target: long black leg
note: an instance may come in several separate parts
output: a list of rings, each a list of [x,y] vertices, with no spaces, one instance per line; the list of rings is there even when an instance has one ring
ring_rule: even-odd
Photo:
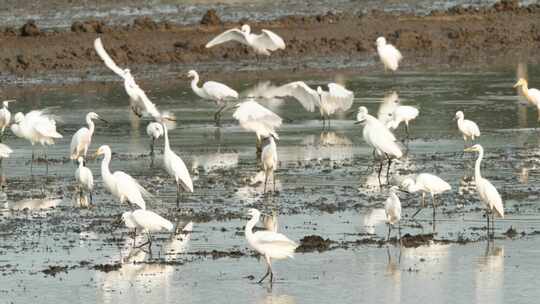
[[[264,276],[257,282],[258,284],[262,283],[267,276],[270,275],[271,271],[269,266],[267,266],[267,270]]]
[[[265,171],[265,176],[264,189],[263,193],[266,193],[268,179],[268,175],[266,169]]]

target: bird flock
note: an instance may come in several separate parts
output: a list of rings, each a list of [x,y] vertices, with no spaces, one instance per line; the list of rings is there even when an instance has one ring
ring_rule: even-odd
[[[232,116],[242,128],[255,134],[258,164],[264,172],[264,194],[271,187],[276,192],[275,172],[278,168],[278,130],[283,122],[281,117],[264,106],[258,101],[271,99],[284,100],[297,100],[306,111],[313,112],[319,107],[323,128],[330,128],[331,117],[337,113],[349,111],[354,101],[354,93],[341,84],[328,82],[326,91],[320,86],[312,88],[304,82],[297,81],[279,86],[266,85],[244,96],[225,84],[209,80],[199,86],[200,76],[194,69],[186,74],[191,79],[191,90],[202,99],[215,102],[217,107],[214,117],[215,124],[219,127],[221,115],[229,109],[234,109]],[[426,172],[417,174],[415,178],[407,178],[391,186],[389,177],[392,163],[410,153],[393,132],[403,122],[407,136],[407,143],[410,136],[410,124],[419,116],[419,108],[399,104],[399,97],[395,93],[386,97],[377,114],[372,116],[364,105],[358,108],[355,123],[363,127],[362,136],[366,144],[372,148],[380,189],[384,189],[383,170],[386,161],[386,182],[388,186],[388,197],[384,204],[385,216],[388,227],[388,239],[391,231],[402,220],[402,207],[397,193],[401,191],[411,193],[420,192],[422,196],[420,207],[411,219],[426,206],[425,195],[431,196],[434,224],[436,211],[436,197],[452,189],[449,183],[437,176]],[[87,160],[101,156],[101,178],[106,189],[121,204],[131,207],[121,215],[126,227],[147,234],[149,251],[152,243],[151,233],[162,231],[172,231],[176,228],[170,221],[150,210],[147,202],[154,197],[130,175],[122,171],[111,172],[112,151],[109,145],[100,146],[93,155],[88,155],[95,131],[95,122],[109,124],[95,112],[86,114],[86,126],[82,127],[72,135],[69,156],[77,165],[75,177],[78,187],[78,201],[82,207],[93,206],[92,194],[95,182],[91,170],[85,166]],[[182,159],[171,147],[168,133],[174,131],[175,115],[166,111],[160,111],[139,86],[128,68],[120,68],[108,54],[100,38],[94,40],[95,51],[109,69],[122,79],[132,113],[151,120],[146,130],[152,141],[150,154],[154,155],[154,145],[160,137],[164,137],[163,168],[174,181],[177,191],[176,203],[179,207],[184,193],[190,193],[195,191],[190,172]],[[34,161],[34,145],[41,144],[46,155],[47,146],[64,137],[56,131],[56,118],[50,109],[33,110],[25,114],[16,112],[12,120],[9,106],[15,100],[5,100],[0,111],[0,139],[4,138],[5,129],[9,127],[14,135],[30,142],[32,149],[32,165]],[[457,126],[465,142],[465,152],[478,152],[474,170],[474,178],[478,194],[485,207],[488,231],[494,227],[494,217],[504,218],[504,206],[500,195],[492,183],[481,175],[481,164],[484,154],[483,146],[473,143],[480,135],[480,129],[474,121],[466,119],[462,110],[454,114]],[[263,230],[252,231],[263,215],[256,209],[249,209],[247,214],[250,218],[245,227],[245,236],[248,244],[263,256],[268,268],[260,283],[268,276],[273,280],[272,259],[292,258],[298,244],[278,232],[277,220],[265,220]],[[251,47],[259,59],[259,55],[269,56],[273,52],[286,48],[285,42],[280,36],[268,30],[262,30],[261,34],[253,34],[249,25],[243,25],[240,29],[234,28],[219,35],[206,44],[207,49],[230,41],[234,41]],[[383,36],[376,39],[376,49],[385,71],[396,72],[403,57],[397,48],[387,42]],[[515,85],[530,104],[537,106],[540,112],[540,91],[528,88],[526,79],[520,79]],[[0,144],[0,158],[7,158],[12,151],[6,144]]]

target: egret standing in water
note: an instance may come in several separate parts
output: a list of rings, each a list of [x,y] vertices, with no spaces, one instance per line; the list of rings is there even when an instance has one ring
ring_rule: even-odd
[[[249,209],[248,214],[251,218],[247,223],[245,227],[245,236],[249,245],[259,253],[264,256],[267,266],[267,273],[257,282],[260,283],[270,274],[270,284],[272,284],[273,278],[271,259],[280,259],[293,258],[295,250],[298,246],[298,245],[283,234],[272,231],[265,230],[261,231],[253,232],[253,228],[259,220],[261,215],[260,211],[256,209]]]
[[[75,172],[75,178],[77,182],[79,198],[79,203],[81,207],[86,207],[93,203],[92,193],[94,184],[93,175],[90,169],[84,166],[84,159],[81,155],[78,159],[79,166]],[[88,197],[84,194],[87,193]]]
[[[180,196],[181,191],[194,192],[192,180],[189,173],[188,169],[183,161],[170,147],[167,128],[164,124],[163,126],[164,136],[164,157],[163,155],[164,166],[167,172],[174,178],[176,183],[177,201],[177,207],[179,206]]]
[[[396,130],[403,121],[405,123],[405,127],[407,138],[408,140],[410,136],[409,131],[409,122],[415,119],[419,115],[419,111],[417,108],[410,106],[404,106],[400,105],[395,108],[393,112],[392,119],[387,123],[387,127],[392,130]]]
[[[262,151],[261,158],[265,175],[264,193],[266,193],[268,179],[270,175],[272,175],[273,181],[273,193],[276,189],[275,178],[275,170],[277,169],[278,159],[277,154],[277,150],[274,137],[271,135],[262,139]]]
[[[2,102],[3,106],[0,110],[0,127],[1,131],[0,138],[0,142],[2,141],[4,133],[6,127],[8,127],[11,121],[11,114],[8,108],[10,102],[16,101],[14,100],[6,100]]]
[[[140,209],[130,212],[125,212],[122,214],[122,218],[127,228],[134,229],[140,229],[143,233],[147,233],[148,241],[138,246],[141,247],[148,244],[149,252],[151,253],[152,240],[151,233],[155,232],[159,232],[164,230],[169,231],[173,231],[174,225],[168,220],[162,217],[154,212],[142,209]]]
[[[436,207],[435,196],[444,192],[451,190],[451,186],[445,181],[439,177],[432,174],[426,173],[422,173],[417,175],[415,180],[408,178],[403,181],[401,185],[407,191],[412,193],[420,191],[422,195],[422,203],[420,208],[415,212],[411,218],[414,218],[425,206],[425,196],[427,192],[431,195],[433,210],[433,226],[435,226]]]
[[[502,199],[496,188],[486,179],[481,176],[480,168],[482,160],[484,155],[484,151],[482,145],[477,144],[464,150],[466,152],[478,152],[478,157],[475,163],[475,183],[478,194],[482,202],[486,208],[486,213],[487,225],[488,237],[490,234],[490,214],[491,216],[491,228],[493,232],[492,238],[494,234],[494,219],[495,215],[500,218],[504,218],[504,208],[503,204]]]
[[[392,186],[390,189],[390,195],[385,202],[385,209],[388,227],[388,231],[387,240],[389,240],[390,236],[391,230],[394,226],[400,222],[401,218],[401,203],[399,198],[395,193],[400,189],[396,186]],[[400,227],[398,227],[398,234],[400,234]]]
[[[109,166],[111,159],[111,150],[108,145],[104,145],[99,148],[95,154],[95,156],[104,155],[101,165],[101,173],[104,184],[108,191],[122,203],[127,202],[138,206],[142,209],[146,209],[146,203],[142,196],[150,198],[152,196],[131,176],[121,171],[110,172]]]
[[[249,25],[245,24],[239,29],[235,28],[226,31],[216,37],[206,44],[206,48],[210,48],[216,45],[230,41],[236,41],[242,44],[250,46],[254,50],[257,55],[264,55],[269,56],[271,52],[280,49],[285,49],[286,46],[282,38],[273,32],[268,30],[263,29],[261,34],[258,35],[251,33],[251,29]]]
[[[385,37],[378,37],[376,41],[377,51],[378,54],[382,63],[384,64],[385,70],[389,69],[394,72],[398,69],[399,63],[403,57],[399,50],[391,44],[387,43]]]
[[[92,140],[93,135],[95,127],[93,120],[98,119],[107,122],[107,121],[99,117],[99,115],[93,112],[89,112],[86,116],[86,122],[89,128],[83,127],[78,130],[73,136],[71,141],[70,150],[70,160],[76,160],[81,156],[86,159],[87,152]]]
[[[516,84],[515,83],[514,88],[521,88],[521,94],[526,98],[529,103],[536,106],[540,108],[540,90],[533,88],[529,89],[527,80],[523,78],[520,78]]]
[[[217,112],[214,115],[216,126],[220,125],[221,114],[227,106],[226,102],[230,100],[234,100],[238,99],[239,95],[236,91],[225,85],[221,83],[213,81],[208,81],[203,84],[202,87],[198,87],[197,85],[199,81],[199,76],[197,72],[193,70],[190,70],[187,75],[190,78],[194,78],[191,82],[191,87],[194,93],[200,97],[207,100],[213,100],[219,108]]]
[[[150,154],[153,158],[154,154],[154,149],[155,141],[164,134],[164,128],[162,124],[158,122],[152,122],[147,125],[147,126],[146,130],[147,134],[151,139],[150,150]]]
[[[388,160],[387,175],[387,179],[388,181],[389,172],[392,161],[392,159],[400,159],[403,155],[400,147],[396,142],[396,138],[378,119],[368,114],[367,107],[361,106],[358,111],[356,124],[360,124],[364,125],[363,134],[364,141],[374,149],[377,156],[386,158]],[[378,173],[379,186],[381,184],[381,180],[380,178],[384,160],[382,158]]]
[[[475,122],[470,120],[464,119],[464,115],[462,111],[457,111],[454,120],[457,120],[458,129],[459,129],[463,136],[466,145],[468,139],[471,139],[471,141],[475,141],[475,137],[479,137],[480,135],[480,131],[478,126]]]

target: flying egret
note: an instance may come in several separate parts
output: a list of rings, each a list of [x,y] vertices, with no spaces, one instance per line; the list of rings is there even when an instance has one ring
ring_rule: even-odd
[[[95,127],[93,120],[98,119],[104,122],[108,122],[107,121],[99,117],[99,115],[93,112],[89,112],[86,116],[86,122],[89,128],[83,127],[78,130],[73,136],[71,141],[70,150],[70,160],[76,160],[80,157],[86,158],[87,152],[91,142]]]
[[[486,208],[487,228],[489,236],[490,220],[489,216],[491,212],[492,221],[491,219],[492,230],[494,231],[494,216],[496,215],[500,218],[504,218],[504,209],[502,199],[497,190],[489,181],[481,176],[480,168],[481,164],[484,154],[484,150],[482,146],[477,144],[464,150],[466,152],[478,152],[478,157],[475,163],[475,183],[478,194],[481,200],[484,204]]]
[[[152,122],[147,125],[147,126],[146,130],[147,134],[151,139],[151,144],[150,146],[151,150],[150,155],[154,157],[154,146],[155,142],[158,138],[164,134],[164,128],[161,123],[157,122]]]
[[[394,109],[392,121],[391,119],[387,124],[387,127],[392,130],[394,130],[398,128],[401,122],[405,122],[405,128],[408,139],[409,137],[409,122],[415,119],[419,115],[419,111],[417,108],[410,106],[405,106],[399,105]]]
[[[183,161],[170,147],[167,128],[163,125],[164,137],[164,157],[163,155],[164,166],[167,172],[175,179],[177,192],[177,207],[179,206],[180,196],[181,191],[194,192],[192,180],[189,173],[188,169]]]
[[[32,144],[32,154],[31,171],[33,166],[34,156],[33,146],[37,143],[41,144],[44,148],[47,174],[48,174],[48,163],[46,147],[48,145],[53,145],[55,140],[64,137],[56,131],[56,123],[52,116],[48,114],[45,110],[34,110],[25,115],[20,112],[16,113],[14,117],[14,122],[11,126],[12,132],[18,137],[26,139]]]
[[[229,87],[221,83],[213,81],[208,81],[203,84],[202,87],[198,87],[199,77],[198,73],[194,70],[190,70],[187,75],[189,78],[193,78],[191,82],[191,87],[194,93],[203,99],[213,100],[219,108],[214,115],[215,122],[218,127],[220,123],[221,114],[227,106],[226,101],[238,99],[239,95],[236,91]]]
[[[241,127],[245,130],[255,132],[257,139],[256,145],[257,151],[257,158],[259,161],[262,150],[261,149],[261,139],[272,136],[276,139],[280,139],[275,129],[281,126],[282,120],[278,115],[253,100],[247,100],[236,105],[237,108],[232,117],[239,121]]]
[[[390,69],[391,71],[395,71],[398,69],[399,63],[403,57],[399,50],[391,44],[387,43],[385,37],[378,37],[376,41],[377,51],[378,54],[382,63],[384,64],[385,70]]]
[[[428,192],[431,196],[433,209],[433,223],[435,223],[436,207],[435,196],[444,192],[451,190],[451,186],[445,181],[439,177],[432,174],[426,173],[422,173],[417,175],[415,180],[408,178],[403,181],[401,185],[406,191],[411,193],[420,191],[422,195],[422,203],[420,208],[415,212],[411,218],[414,218],[425,206],[425,196]]]
[[[263,29],[261,34],[258,35],[251,33],[251,29],[249,25],[245,24],[239,29],[235,28],[226,31],[216,37],[206,44],[206,48],[210,48],[216,45],[230,41],[235,41],[249,46],[254,50],[257,55],[264,55],[269,56],[271,52],[280,49],[285,49],[285,44],[282,38],[276,34],[268,30]]]
[[[98,55],[104,62],[106,66],[124,80],[124,87],[130,99],[130,106],[132,110],[137,116],[141,117],[146,114],[149,115],[158,121],[160,120],[162,113],[159,112],[155,104],[148,98],[146,94],[137,84],[131,74],[130,69],[122,69],[116,65],[116,64],[108,54],[104,48],[100,38],[96,38],[94,42],[94,47]]]
[[[475,137],[479,137],[480,135],[480,131],[478,126],[475,122],[470,120],[464,119],[464,115],[462,111],[457,111],[454,120],[457,120],[458,129],[462,134],[465,142],[466,144],[468,139],[471,139],[471,141],[474,141]]]
[[[401,203],[399,198],[395,193],[400,189],[396,186],[392,186],[390,189],[390,194],[385,202],[385,206],[386,218],[388,226],[388,230],[387,241],[390,237],[391,230],[397,223],[398,225],[401,218]],[[398,226],[398,234],[400,229]]]
[[[75,177],[79,190],[79,202],[81,206],[88,206],[88,199],[84,193],[88,193],[90,205],[93,203],[92,194],[94,184],[93,175],[90,169],[84,166],[84,159],[81,155],[78,159],[79,165],[75,172]]]
[[[256,209],[249,209],[248,214],[251,218],[247,223],[245,227],[245,236],[249,245],[259,253],[264,256],[267,266],[267,273],[257,282],[260,283],[270,274],[270,282],[272,285],[273,275],[271,263],[271,259],[278,259],[293,258],[295,250],[299,245],[292,241],[283,234],[272,231],[264,230],[253,233],[253,228],[259,220],[261,215],[260,211]]]
[[[101,165],[101,173],[104,184],[108,191],[122,203],[127,202],[137,205],[142,209],[146,209],[146,203],[142,196],[150,198],[151,196],[133,177],[121,171],[110,172],[109,166],[111,159],[111,150],[108,145],[104,145],[99,148],[95,154],[95,156],[104,155]]]
[[[0,110],[0,126],[1,130],[0,141],[0,143],[2,139],[4,134],[5,128],[8,127],[11,121],[11,114],[8,108],[9,103],[14,101],[16,100],[6,100],[2,102],[3,106]]]
[[[363,131],[363,140],[374,149],[377,156],[384,157],[388,160],[387,175],[387,181],[390,168],[393,159],[399,159],[404,155],[400,147],[396,142],[396,138],[378,119],[368,114],[367,107],[361,106],[358,111],[356,124],[361,124],[364,126]],[[384,159],[382,159],[378,172],[379,185],[381,185],[380,177]]]
[[[147,233],[148,241],[138,246],[141,247],[148,244],[149,251],[151,252],[152,240],[151,233],[155,232],[159,232],[164,230],[169,231],[173,231],[174,225],[170,221],[166,219],[154,212],[147,210],[142,209],[138,209],[131,212],[123,212],[122,218],[127,228],[141,229],[143,233]]]
[[[523,78],[520,78],[516,84],[515,83],[514,88],[521,88],[520,93],[526,98],[529,103],[536,106],[539,111],[538,120],[540,120],[540,90],[533,88],[529,89],[527,80]]]
[[[263,138],[262,143],[262,148],[261,159],[265,175],[264,193],[266,193],[267,184],[269,176],[272,175],[273,181],[273,192],[275,192],[276,187],[275,180],[275,172],[273,172],[277,169],[278,161],[277,154],[277,150],[274,137],[272,135],[267,137]]]

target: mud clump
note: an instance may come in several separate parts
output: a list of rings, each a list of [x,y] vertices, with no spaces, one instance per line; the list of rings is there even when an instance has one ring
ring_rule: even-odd
[[[520,8],[519,0],[503,0],[494,4],[493,7],[497,12],[507,11],[511,11],[516,10]]]
[[[217,26],[222,24],[222,22],[217,13],[214,9],[210,9],[204,14],[200,22],[201,25],[213,26]]]
[[[72,23],[71,30],[72,32],[81,33],[104,33],[108,31],[107,27],[104,22],[95,20],[88,20],[90,21],[79,22],[81,21],[76,21]]]
[[[137,30],[150,30],[150,31],[158,29],[158,25],[152,18],[148,17],[139,17],[134,20],[133,24],[133,28]]]
[[[92,268],[95,270],[101,271],[107,273],[112,271],[116,271],[120,269],[122,265],[123,264],[117,263],[115,264],[98,264],[93,266]]]
[[[311,236],[306,236],[300,240],[300,246],[296,248],[296,252],[306,253],[307,252],[315,252],[313,251],[321,252],[329,250],[331,245],[335,242],[329,239],[324,240],[321,236],[315,235],[309,235]]]
[[[48,268],[41,271],[43,273],[46,275],[55,277],[56,275],[57,274],[62,272],[67,274],[68,266],[49,266]]]
[[[28,20],[21,28],[21,36],[27,37],[38,36],[42,33],[41,32],[39,28],[37,26],[34,20]]]
[[[191,254],[202,256],[209,256],[213,259],[217,259],[226,257],[237,258],[244,256],[245,254],[240,251],[236,250],[234,251],[223,251],[214,250],[210,251],[198,251]]]
[[[510,226],[507,231],[502,234],[509,238],[513,238],[519,235],[518,234],[518,233],[516,229],[512,226]]]
[[[415,248],[420,246],[430,244],[433,240],[434,242],[434,235],[432,234],[423,234],[413,235],[407,234],[403,236],[402,236],[400,242],[401,240],[401,243],[404,247]]]

